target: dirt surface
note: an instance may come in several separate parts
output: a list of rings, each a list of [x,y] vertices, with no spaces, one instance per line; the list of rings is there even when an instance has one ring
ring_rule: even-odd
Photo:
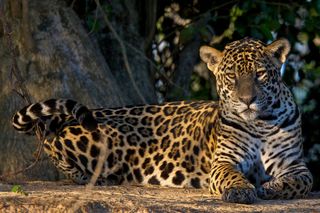
[[[28,194],[11,192],[13,185],[5,184],[0,184],[0,212],[309,212],[320,212],[320,193],[311,193],[307,199],[293,200],[277,200],[269,201],[259,200],[256,204],[248,205],[224,203],[216,197],[212,197],[207,191],[192,189],[180,189],[153,187],[129,186],[115,186],[109,187],[103,186],[98,186],[91,190],[86,190],[85,186],[74,185],[66,182],[30,182],[28,183],[20,184],[24,192]]]

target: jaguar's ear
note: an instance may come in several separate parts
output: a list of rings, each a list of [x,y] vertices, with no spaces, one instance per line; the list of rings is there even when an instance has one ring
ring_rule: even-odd
[[[200,58],[207,64],[208,69],[212,71],[215,75],[218,65],[220,62],[223,56],[222,52],[214,48],[207,46],[202,46],[199,51],[200,54]]]
[[[274,57],[278,59],[281,63],[284,63],[288,54],[290,50],[290,44],[288,40],[283,38],[278,40],[277,40],[272,43],[266,47],[267,51]]]

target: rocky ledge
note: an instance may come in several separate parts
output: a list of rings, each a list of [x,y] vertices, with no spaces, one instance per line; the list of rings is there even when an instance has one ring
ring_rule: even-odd
[[[14,187],[13,185],[0,183],[0,212],[309,212],[320,212],[320,192],[316,193],[311,193],[309,197],[305,199],[291,200],[274,200],[270,201],[260,200],[256,203],[252,205],[232,204],[223,202],[217,198],[210,195],[207,191],[192,189],[180,189],[153,187],[129,186],[97,186],[90,190],[86,189],[86,187],[64,182],[27,182]]]

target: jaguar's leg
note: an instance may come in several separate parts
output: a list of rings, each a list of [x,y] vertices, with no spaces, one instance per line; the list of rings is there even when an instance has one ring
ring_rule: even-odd
[[[254,186],[249,182],[241,172],[235,169],[235,166],[229,163],[224,163],[214,162],[212,168],[210,175],[210,192],[217,195],[221,195],[222,200],[228,202],[237,203],[250,204],[255,202],[257,198],[256,190]]]
[[[287,199],[302,198],[306,196],[310,191],[312,187],[313,181],[312,175],[303,162],[298,164],[292,165],[286,169],[282,170],[281,173],[277,175],[268,182],[264,183],[257,191],[260,198],[265,199]]]

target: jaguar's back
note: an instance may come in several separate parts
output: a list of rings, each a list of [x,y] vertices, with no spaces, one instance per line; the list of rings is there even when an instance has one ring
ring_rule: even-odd
[[[57,136],[46,140],[44,146],[45,150],[54,162],[66,175],[79,184],[87,183],[94,171],[97,164],[97,158],[103,145],[107,145],[106,161],[99,182],[105,184],[119,184],[131,182],[146,184],[152,184],[179,187],[190,187],[203,188],[208,187],[210,167],[213,149],[213,143],[209,143],[213,136],[212,132],[217,111],[217,105],[213,102],[174,102],[161,105],[134,106],[109,109],[97,109],[82,117],[74,106],[87,114],[87,110],[83,106],[70,104],[70,100],[48,100],[48,101],[29,106],[16,114],[13,119],[15,128],[20,131],[32,131],[28,128],[34,123],[31,119],[36,118],[37,124],[51,133],[55,132]],[[56,108],[52,108],[52,102],[57,102]],[[63,115],[68,114],[68,116],[59,116],[61,108]],[[51,113],[55,119],[47,117]],[[91,128],[97,123],[96,129]],[[205,128],[207,134],[202,134]],[[23,120],[28,121],[27,123],[20,122]],[[43,117],[43,121],[37,117]],[[59,107],[64,104],[64,108]],[[35,112],[35,108],[40,109]]]
[[[13,126],[21,132],[32,133],[37,125],[45,135],[54,135],[54,137],[48,137],[44,144],[45,150],[57,167],[77,183],[87,183],[96,168],[98,158],[102,150],[106,150],[105,162],[98,182],[105,184],[139,183],[178,187],[210,188],[211,192],[222,196],[223,201],[249,203],[255,202],[257,196],[266,199],[303,197],[311,190],[312,178],[303,160],[300,116],[299,111],[288,89],[281,80],[280,68],[285,59],[290,47],[288,42],[283,39],[268,45],[256,40],[246,38],[227,45],[223,53],[211,47],[201,47],[200,56],[217,78],[217,89],[220,99],[218,103],[201,101],[189,102],[176,102],[159,105],[150,105],[127,107],[112,109],[89,109],[75,102],[68,100],[49,100],[26,107],[18,112],[13,118]]]

